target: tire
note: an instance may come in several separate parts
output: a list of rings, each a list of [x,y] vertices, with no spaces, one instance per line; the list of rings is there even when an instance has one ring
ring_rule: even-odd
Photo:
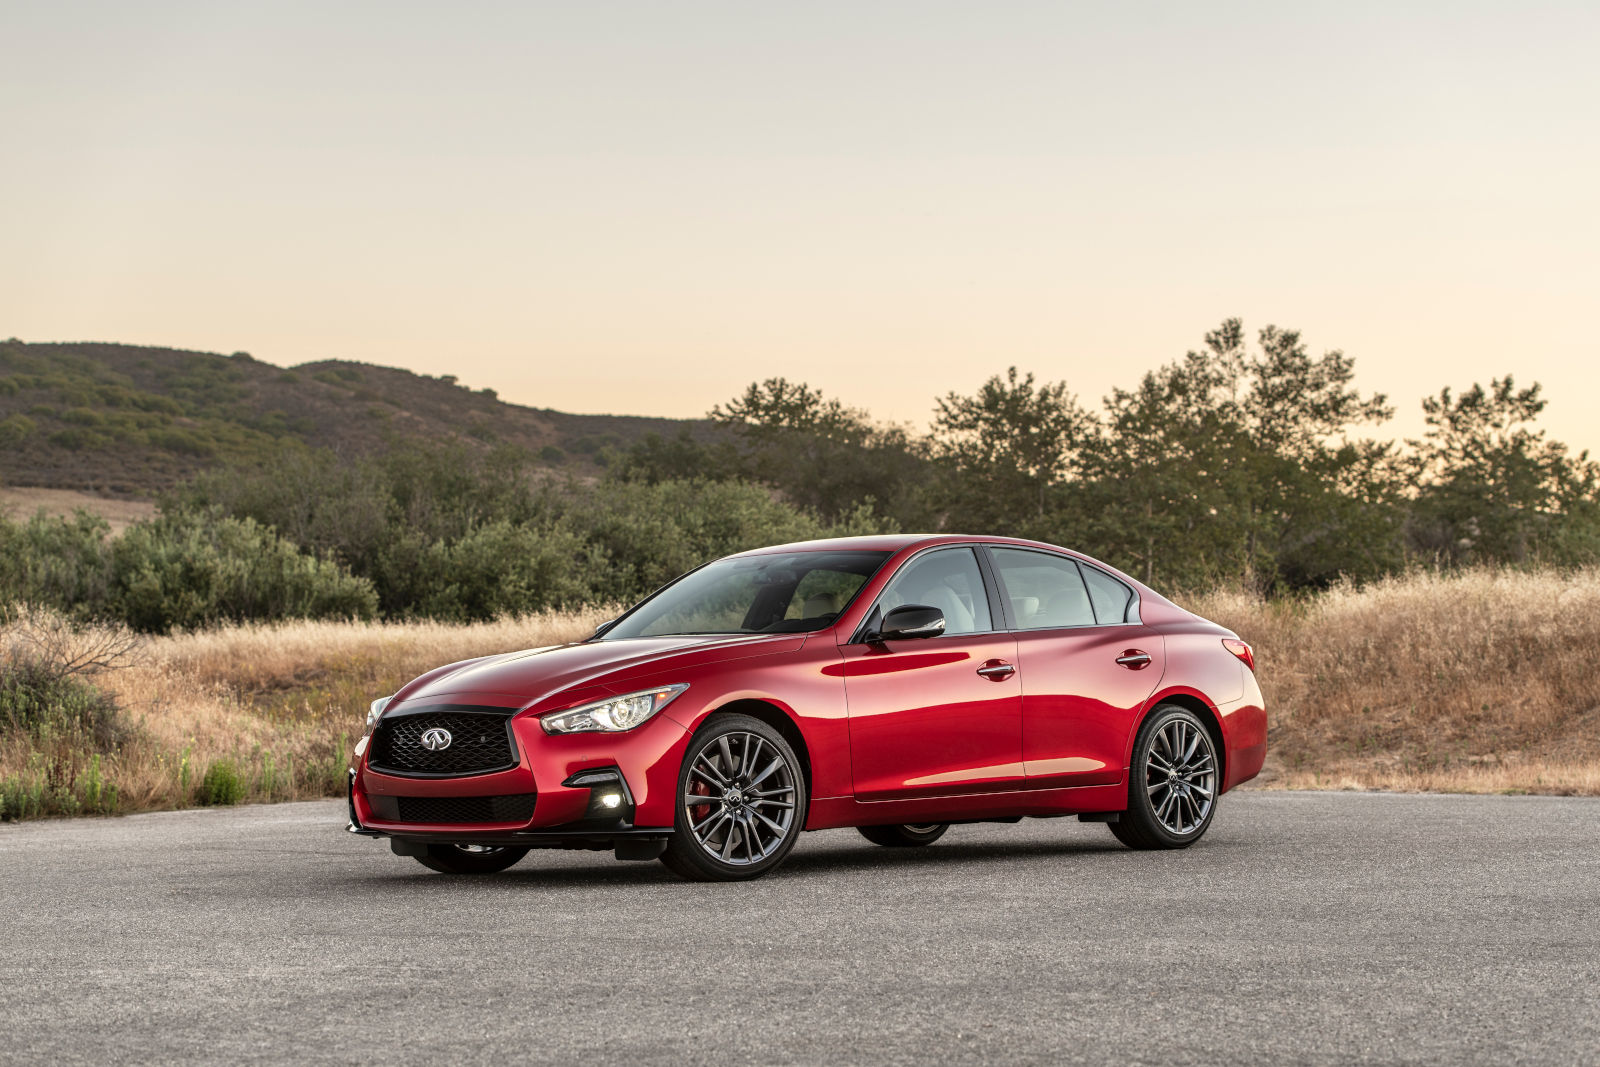
[[[880,846],[898,848],[927,846],[938,840],[950,828],[948,823],[906,824],[857,827],[859,833],[869,841]]]
[[[528,849],[507,847],[492,847],[482,851],[475,851],[479,846],[461,846],[450,844],[428,846],[426,855],[415,857],[422,865],[440,873],[453,874],[487,874],[500,872],[509,868],[526,856]]]
[[[1219,791],[1219,762],[1214,739],[1199,718],[1185,708],[1168,704],[1155,708],[1140,729],[1130,766],[1128,807],[1119,820],[1107,826],[1123,845],[1140,850],[1188,848],[1203,836],[1214,818]]]
[[[801,760],[777,730],[753,717],[730,713],[711,717],[691,739],[679,775],[674,828],[661,862],[676,874],[694,881],[738,881],[758,877],[778,866],[793,847],[805,825],[808,797]]]

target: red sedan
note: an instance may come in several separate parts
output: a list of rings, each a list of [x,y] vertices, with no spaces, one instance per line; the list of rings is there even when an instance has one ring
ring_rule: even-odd
[[[610,850],[620,859],[656,859],[687,878],[728,881],[759,876],[781,863],[802,831],[854,826],[873,843],[893,847],[928,845],[954,823],[1071,815],[1101,823],[1133,849],[1183,849],[1204,836],[1223,792],[1259,773],[1266,750],[1266,718],[1250,645],[1106,565],[1058,547],[1006,538],[904,535],[824,540],[756,550],[713,561],[673,582],[580,642],[440,666],[373,705],[350,775],[350,830],[389,839],[393,850],[449,874],[503,871],[535,847]]]

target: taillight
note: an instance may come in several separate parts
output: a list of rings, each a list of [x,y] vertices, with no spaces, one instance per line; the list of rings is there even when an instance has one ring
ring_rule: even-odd
[[[1253,673],[1255,670],[1255,661],[1252,647],[1244,641],[1230,638],[1221,640],[1227,650],[1243,662]]]

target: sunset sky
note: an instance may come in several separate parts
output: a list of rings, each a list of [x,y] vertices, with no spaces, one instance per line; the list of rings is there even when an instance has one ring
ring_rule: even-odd
[[[1314,350],[1341,348],[1356,358],[1362,387],[1390,393],[1402,415],[1380,433],[1417,433],[1421,395],[1506,373],[1546,383],[1550,431],[1580,447],[1600,447],[1593,411],[1600,387],[1600,4],[1344,3],[1333,4],[805,3],[56,3],[0,5],[0,335],[33,340],[105,340],[251,354],[278,364],[342,357],[452,375],[519,403],[578,411],[697,416],[756,377],[800,378],[882,418],[925,424],[936,393],[970,389],[1010,364],[1068,383],[1087,401],[1181,354],[1226,315],[1302,329]]]

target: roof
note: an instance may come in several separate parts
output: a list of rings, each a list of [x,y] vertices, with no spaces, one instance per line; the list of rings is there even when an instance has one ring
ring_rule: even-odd
[[[1028,545],[1059,550],[1059,547],[1012,537],[959,534],[905,533],[820,539],[752,549],[736,555],[757,555],[786,552],[829,551],[881,551],[896,552],[909,547],[925,543],[957,543],[978,542]]]

